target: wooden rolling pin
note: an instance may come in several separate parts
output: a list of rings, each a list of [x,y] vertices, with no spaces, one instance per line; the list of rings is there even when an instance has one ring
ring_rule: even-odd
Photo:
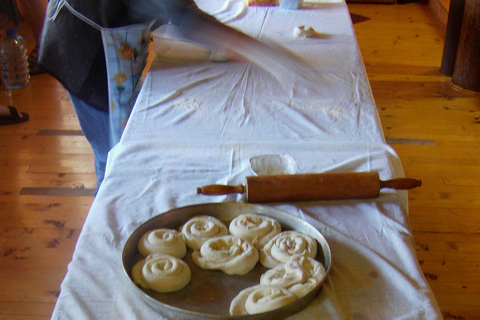
[[[401,190],[415,188],[421,186],[421,180],[406,178],[401,178],[384,181],[380,180],[378,172],[361,172],[357,173],[330,173],[308,174],[252,176],[246,177],[246,181],[245,186],[241,185],[234,186],[222,185],[209,185],[197,188],[197,194],[212,195],[221,195],[235,193],[246,194],[246,201],[252,203],[294,201],[323,200],[342,199],[356,199],[373,198],[378,197],[382,188],[389,188]]]

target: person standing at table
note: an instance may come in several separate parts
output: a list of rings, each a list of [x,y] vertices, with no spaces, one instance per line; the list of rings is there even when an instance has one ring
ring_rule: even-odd
[[[103,181],[108,152],[119,141],[138,93],[137,85],[146,62],[148,35],[154,26],[167,23],[175,24],[186,39],[193,40],[209,47],[216,52],[251,61],[261,66],[276,76],[281,77],[289,72],[289,66],[295,63],[290,55],[262,43],[242,33],[220,23],[216,19],[200,10],[193,0],[50,0],[43,28],[39,60],[39,66],[61,82],[68,92],[77,115],[81,127],[95,154],[95,165],[97,177],[97,191]]]

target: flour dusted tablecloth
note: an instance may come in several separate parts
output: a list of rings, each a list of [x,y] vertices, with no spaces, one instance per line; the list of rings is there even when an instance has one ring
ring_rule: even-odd
[[[258,66],[249,63],[232,61],[218,62],[195,60],[171,60],[175,55],[164,53],[155,60],[146,79],[124,136],[125,141],[140,140],[166,140],[269,141],[295,141],[302,140],[325,141],[353,141],[384,142],[383,134],[347,8],[345,3],[314,3],[299,10],[284,10],[278,7],[250,7],[240,10],[245,1],[198,1],[201,7],[210,12],[216,12],[219,19],[228,20],[228,24],[262,41],[273,41],[291,51],[311,66],[308,72],[295,69],[280,81]],[[300,39],[295,38],[293,32],[297,25],[309,25],[319,32],[319,37]],[[175,47],[175,42],[169,41],[162,45]],[[227,9],[222,10],[223,2],[231,4]]]

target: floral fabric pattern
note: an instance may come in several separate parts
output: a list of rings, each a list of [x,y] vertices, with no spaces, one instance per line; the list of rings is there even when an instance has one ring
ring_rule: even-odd
[[[151,23],[114,28],[102,28],[102,36],[106,60],[110,108],[110,138],[112,147],[119,142],[137,97],[141,84],[141,75],[146,64],[148,53],[148,41],[151,25]]]

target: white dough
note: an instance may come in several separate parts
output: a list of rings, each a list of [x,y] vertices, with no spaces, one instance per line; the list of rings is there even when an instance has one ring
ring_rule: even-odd
[[[142,269],[145,263],[145,259],[142,259],[133,266],[132,270],[132,274],[133,282],[137,285],[143,288],[148,289],[148,285],[145,282],[142,275]]]
[[[260,249],[271,239],[277,234],[281,232],[281,226],[279,222],[272,218],[256,214],[241,214],[232,220],[229,226],[229,230],[231,234],[246,240],[248,241],[258,249]]]
[[[247,241],[238,237],[231,235],[218,237],[207,240],[202,246],[200,251],[197,250],[192,253],[192,256],[194,263],[203,269],[214,270],[220,270],[230,275],[243,275],[251,271],[255,266],[258,261],[259,257],[257,249]]]
[[[138,248],[141,254],[145,257],[152,253],[161,253],[168,254],[181,259],[186,255],[186,246],[185,241],[181,233],[175,230],[169,229],[157,229],[146,232],[139,241]]]
[[[317,35],[317,33],[312,27],[308,26],[300,25],[302,26],[296,26],[294,29],[294,37],[297,38],[301,38],[312,37],[316,35]]]
[[[230,307],[230,313],[232,316],[249,315],[263,313],[277,309],[287,305],[297,300],[296,296],[286,289],[278,286],[272,286],[259,285],[251,287],[242,290],[232,301]]]
[[[268,154],[252,157],[249,160],[252,171],[259,175],[266,175],[289,174],[295,174],[297,171],[297,166],[295,161],[290,155],[286,154]]]
[[[306,295],[316,287],[323,279],[325,277],[326,271],[322,264],[315,259],[299,255],[293,255],[288,263],[279,265],[274,268],[269,270],[262,275],[260,279],[260,284],[265,285],[277,285],[285,288],[296,295],[299,299]]]
[[[273,268],[280,264],[287,263],[293,255],[298,254],[313,258],[315,258],[317,251],[317,243],[315,239],[310,236],[297,231],[285,231],[278,234],[267,243],[260,252],[260,263],[267,268]]]
[[[223,236],[228,234],[228,230],[224,223],[214,217],[204,215],[206,216],[196,216],[192,218],[183,225],[180,229],[181,233],[182,233],[188,247],[193,250],[199,250],[204,242],[209,239],[214,237]]]
[[[209,58],[211,61],[218,62],[222,62],[227,61],[232,58],[231,57],[225,54],[216,52],[211,52],[209,56]]]
[[[158,253],[154,253],[149,255],[144,259],[135,264],[132,270],[133,282],[140,286],[159,292],[172,292],[177,291],[185,287],[191,281],[191,272],[189,266],[182,260],[169,255]]]

